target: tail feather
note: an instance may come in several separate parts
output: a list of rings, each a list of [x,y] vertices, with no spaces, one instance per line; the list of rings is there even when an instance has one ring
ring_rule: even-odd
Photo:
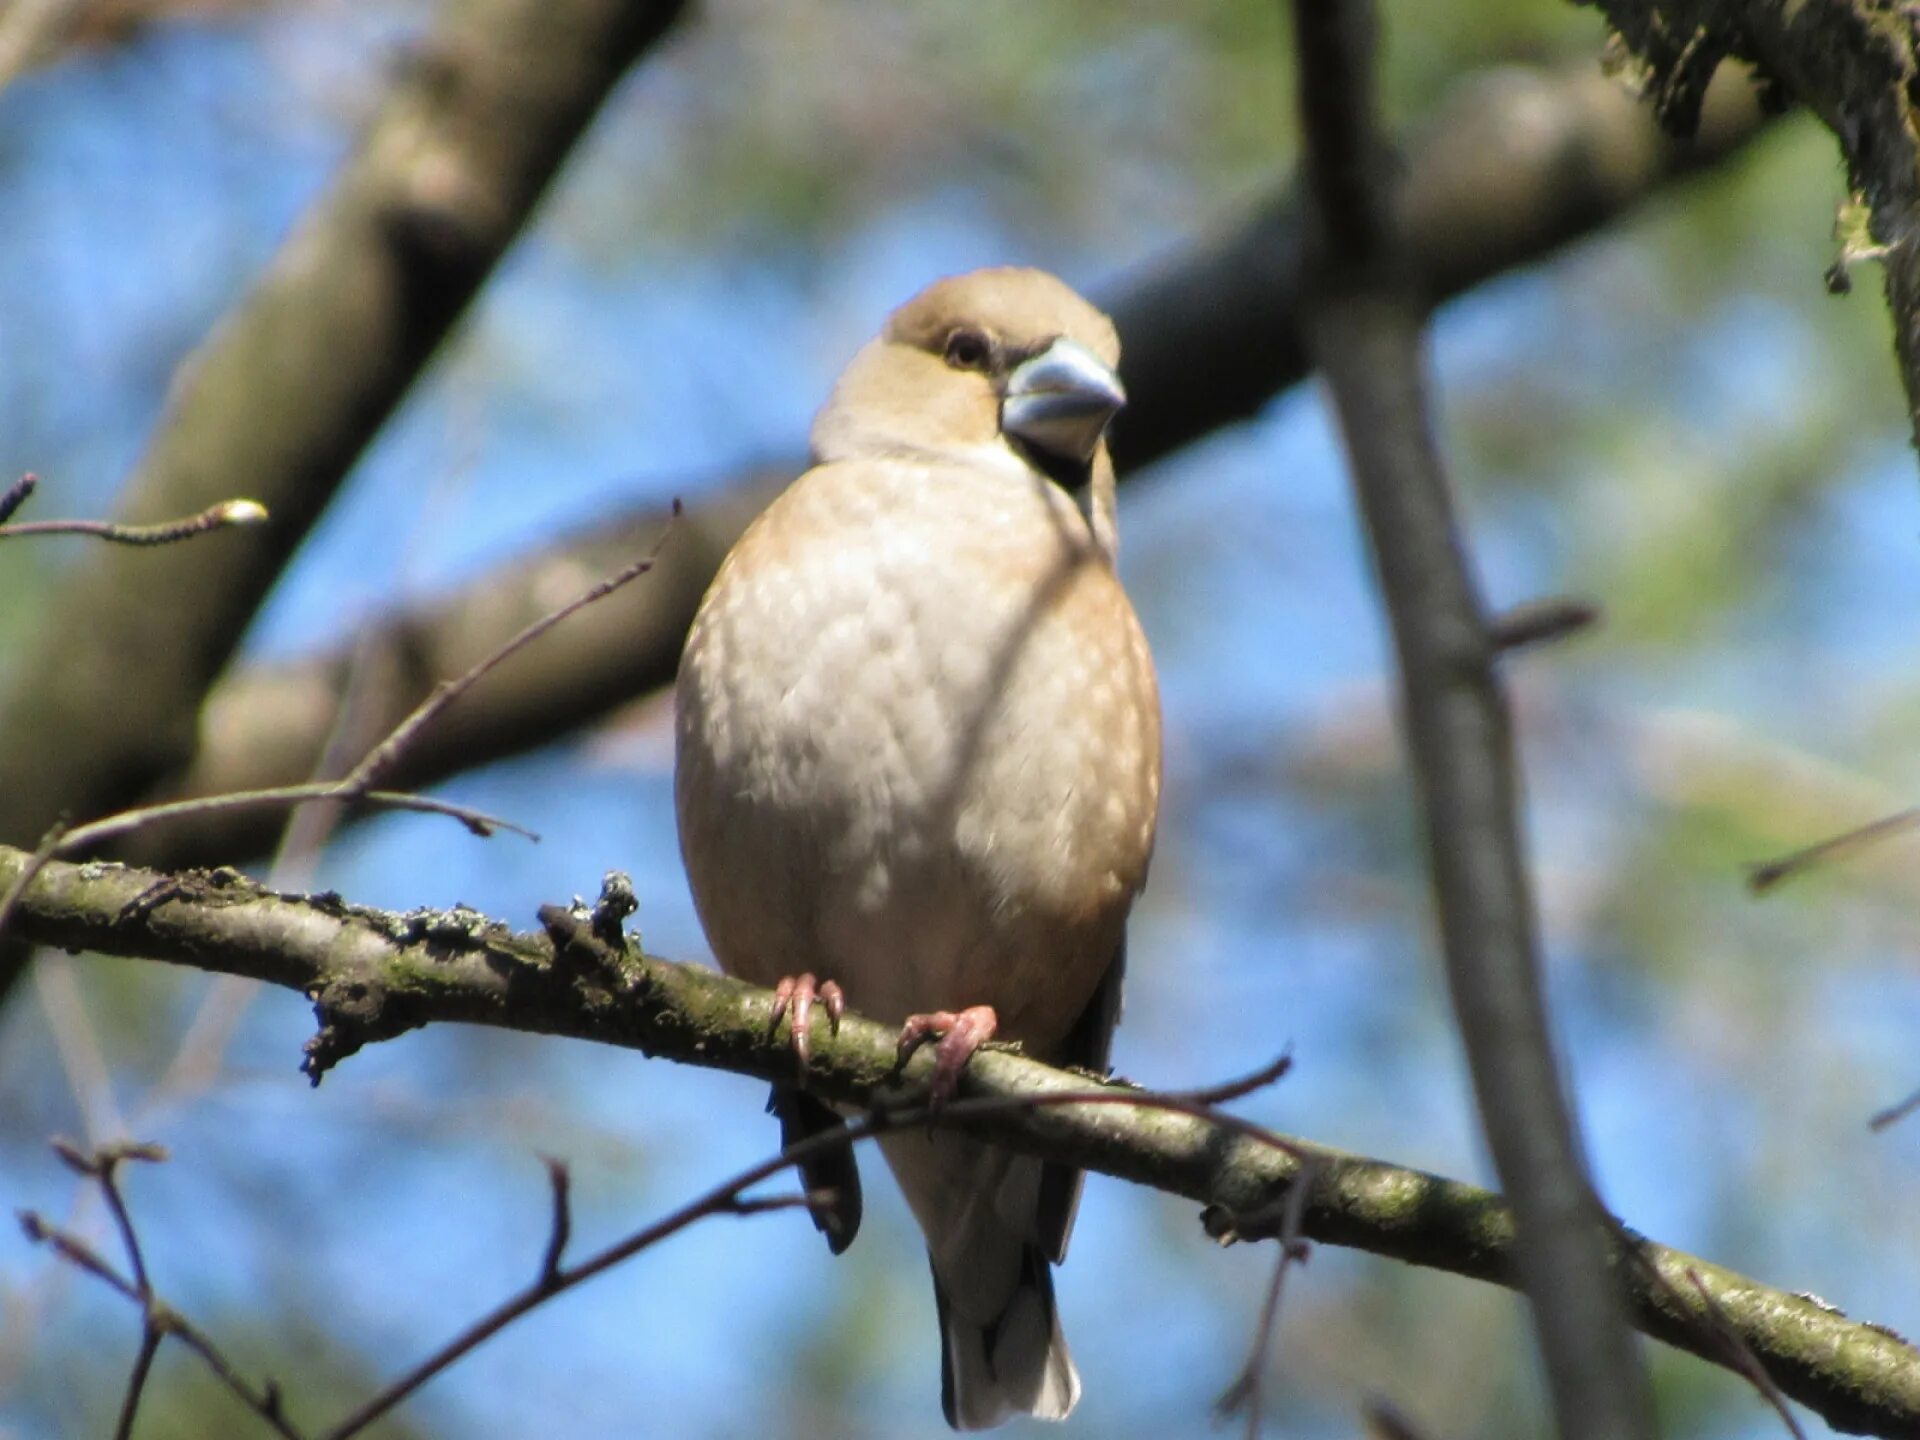
[[[942,1404],[948,1422],[958,1430],[985,1429],[1019,1415],[1064,1420],[1078,1401],[1081,1387],[1056,1314],[1047,1240],[1040,1235],[1042,1164],[953,1135],[902,1135],[885,1138],[881,1144],[927,1239],[942,1341]]]
[[[1023,1245],[1021,1276],[1004,1310],[984,1325],[958,1312],[936,1265],[933,1272],[936,1305],[942,1337],[941,1404],[947,1423],[957,1430],[985,1430],[1022,1414],[1050,1420],[1065,1420],[1080,1398],[1081,1384],[1058,1322],[1048,1259],[1038,1245]]]

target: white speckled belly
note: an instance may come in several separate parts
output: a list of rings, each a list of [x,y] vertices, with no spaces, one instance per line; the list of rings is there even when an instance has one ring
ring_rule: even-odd
[[[1159,709],[1146,646],[1127,599],[1069,497],[1050,483],[1017,471],[887,460],[843,462],[814,469],[775,501],[780,523],[753,527],[716,578],[691,631],[678,685],[676,796],[683,850],[700,915],[723,968],[762,984],[806,970],[841,981],[854,1008],[888,1021],[919,1011],[989,1003],[999,1012],[1003,1033],[1044,1048],[1070,1027],[1115,952],[1129,903],[1145,877],[1157,807],[1160,760]]]

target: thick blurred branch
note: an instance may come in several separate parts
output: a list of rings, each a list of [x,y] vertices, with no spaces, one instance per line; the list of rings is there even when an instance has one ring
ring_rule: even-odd
[[[1399,230],[1395,169],[1375,109],[1375,16],[1371,0],[1292,0],[1308,183],[1314,206],[1308,261],[1315,284],[1308,331],[1312,352],[1331,388],[1399,663],[1406,739],[1421,805],[1448,982],[1489,1148],[1518,1221],[1518,1255],[1562,1440],[1627,1440],[1654,1435],[1651,1394],[1627,1318],[1552,1042],[1540,978],[1536,919],[1519,829],[1516,764],[1506,700],[1496,669],[1498,645],[1475,586],[1428,415],[1421,304]]]
[[[1614,220],[1667,185],[1734,152],[1761,129],[1760,111],[1742,75],[1726,74],[1710,93],[1698,133],[1686,143],[1666,139],[1627,92],[1588,64],[1571,73],[1507,67],[1468,79],[1407,139],[1406,249],[1420,295],[1438,302]],[[290,784],[312,776],[351,674],[371,674],[364,727],[377,735],[445,674],[455,673],[551,603],[558,578],[601,573],[657,536],[663,512],[643,510],[616,517],[432,603],[382,620],[337,650],[289,664],[242,669],[214,689],[193,761],[164,787],[167,797]],[[1108,301],[1123,335],[1130,402],[1116,439],[1124,474],[1246,415],[1306,375],[1300,206],[1289,184],[1221,234],[1202,241]],[[749,519],[804,462],[797,455],[790,465],[756,472],[722,500],[692,509],[647,585],[603,606],[493,679],[471,706],[411,752],[394,783],[412,789],[550,740],[670,681],[686,625],[715,566]],[[266,817],[235,814],[143,835],[131,857],[158,864],[233,862],[269,849],[278,831]]]
[[[308,1068],[322,1072],[362,1045],[430,1023],[456,1021],[590,1040],[762,1079],[792,1076],[787,1037],[769,1030],[771,994],[709,971],[607,946],[568,930],[562,939],[521,934],[472,911],[389,913],[346,904],[336,896],[281,896],[229,871],[169,875],[114,865],[55,862],[25,889],[11,923],[35,943],[171,962],[268,981],[313,999],[323,1028],[308,1046]],[[979,1126],[999,1142],[1207,1204],[1206,1225],[1217,1237],[1268,1235],[1286,1222],[1293,1183],[1309,1171],[1298,1231],[1306,1237],[1512,1287],[1515,1282],[1512,1216],[1500,1198],[1473,1186],[1301,1141],[1262,1139],[1229,1120],[1110,1104],[1021,1109]],[[1885,1330],[1662,1246],[1609,1238],[1635,1324],[1652,1336],[1725,1366],[1727,1349],[1713,1309],[1784,1392],[1842,1430],[1890,1436],[1920,1434],[1920,1352]],[[809,1087],[826,1099],[862,1106],[914,1100],[933,1064],[929,1053],[894,1074],[896,1031],[849,1014],[837,1031],[815,1030]],[[969,1067],[962,1094],[1000,1097],[1088,1091],[1090,1081],[1005,1051],[984,1050]],[[0,892],[11,886],[31,857],[0,846]],[[1633,1242],[1640,1260],[1628,1264],[1617,1247]]]
[[[205,509],[239,489],[267,507],[273,523],[243,539],[213,536],[183,552],[92,551],[47,600],[44,622],[0,702],[7,765],[0,781],[0,837],[32,838],[63,814],[88,816],[123,807],[193,755],[199,706],[270,587],[365,446],[397,405],[527,218],[572,145],[630,62],[660,35],[681,8],[676,0],[447,0],[434,27],[415,47],[349,162],[247,297],[182,369],[151,447],[122,492],[115,519],[141,525]]]
[[[1920,122],[1920,23],[1910,6],[1875,3],[1809,5],[1800,0],[1580,0],[1603,10],[1627,50],[1646,68],[1648,93],[1661,123],[1674,135],[1692,134],[1707,85],[1725,59],[1749,62],[1781,92],[1816,112],[1835,134],[1846,160],[1854,204],[1866,208],[1861,225],[1843,213],[1841,254],[1829,277],[1832,288],[1845,290],[1847,267],[1864,257],[1881,260],[1913,436],[1920,445]]]
[[[1410,292],[1428,307],[1446,301],[1512,268],[1540,261],[1560,247],[1614,222],[1670,185],[1732,155],[1763,128],[1761,109],[1745,73],[1732,66],[1706,97],[1698,130],[1685,142],[1665,136],[1623,86],[1589,62],[1568,71],[1507,66],[1469,76],[1401,140],[1403,249]],[[1152,276],[1108,300],[1124,343],[1123,370],[1131,400],[1115,428],[1115,453],[1122,475],[1222,425],[1244,419],[1308,373],[1304,215],[1294,183],[1279,188],[1244,220],[1176,257]]]

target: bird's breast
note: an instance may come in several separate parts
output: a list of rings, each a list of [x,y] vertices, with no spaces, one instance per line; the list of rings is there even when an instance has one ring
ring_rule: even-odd
[[[679,682],[677,800],[688,871],[708,934],[724,967],[763,983],[807,968],[842,980],[855,1006],[883,1018],[967,1004],[993,1004],[1010,1033],[1064,1031],[1106,967],[1151,852],[1159,783],[1159,713],[1151,663],[1129,601],[1068,497],[1038,476],[893,461],[824,465],[796,482],[752,528],[721,570],[692,628]]]

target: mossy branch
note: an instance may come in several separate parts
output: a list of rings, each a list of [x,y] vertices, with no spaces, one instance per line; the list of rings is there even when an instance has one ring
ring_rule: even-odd
[[[461,1022],[596,1041],[667,1059],[767,1079],[791,1076],[793,1060],[784,1036],[769,1032],[771,993],[701,968],[651,956],[584,911],[545,911],[546,933],[522,933],[473,910],[390,912],[354,905],[335,895],[280,895],[231,870],[166,873],[108,864],[52,862],[22,892],[10,922],[18,939],[70,949],[163,961],[261,980],[306,994],[320,1019],[303,1064],[316,1078],[364,1045],[434,1022]],[[1512,1287],[1512,1217],[1501,1197],[1471,1185],[1296,1139],[1264,1137],[1226,1119],[1106,1104],[1023,1109],[979,1125],[999,1142],[1199,1202],[1216,1238],[1256,1238],[1276,1229],[1292,1185],[1308,1176],[1300,1231],[1308,1238]],[[1744,1350],[1784,1392],[1844,1431],[1891,1436],[1920,1435],[1920,1353],[1897,1334],[1620,1230],[1608,1243],[1639,1330],[1732,1370]],[[849,1014],[835,1032],[816,1027],[809,1085],[824,1098],[869,1107],[917,1099],[932,1061],[926,1052],[898,1072],[891,1029]],[[1088,1079],[1002,1050],[984,1051],[969,1069],[964,1095],[1033,1096],[1088,1089]],[[0,846],[0,893],[10,889],[32,856]]]

